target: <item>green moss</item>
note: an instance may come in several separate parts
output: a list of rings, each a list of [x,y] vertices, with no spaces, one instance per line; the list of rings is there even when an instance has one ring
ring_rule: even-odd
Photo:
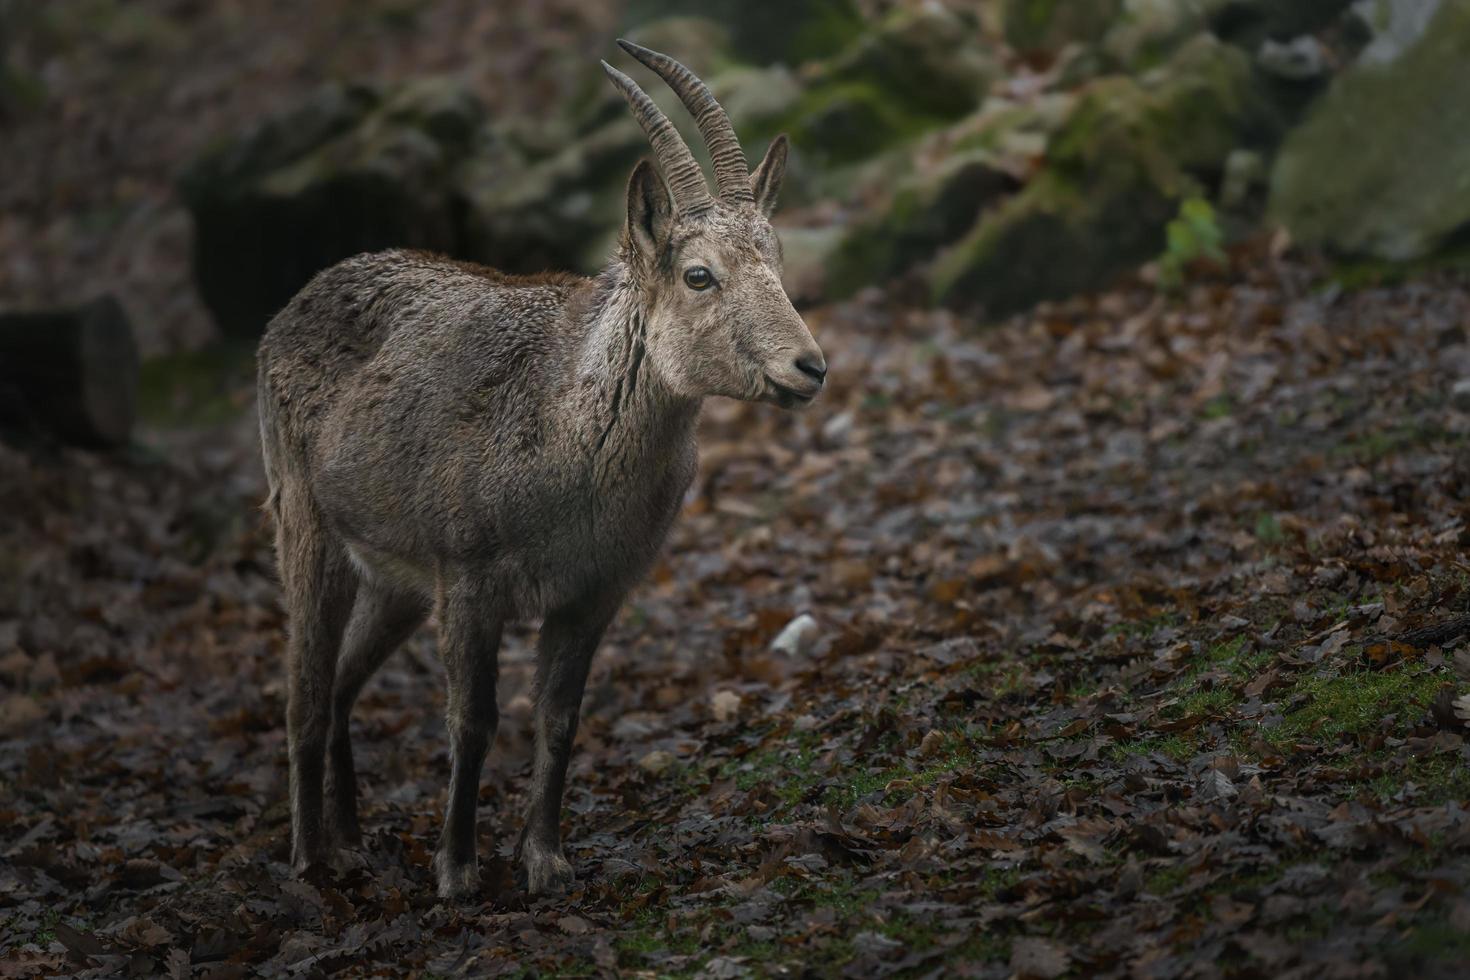
[[[817,87],[806,93],[778,128],[787,130],[796,146],[808,154],[830,163],[846,163],[865,158],[936,125],[937,120],[915,114],[874,83],[863,80],[851,80]]]
[[[775,0],[707,0],[697,7],[699,15],[719,23],[730,31],[732,47],[741,57],[763,64],[778,62],[794,65],[836,54],[860,37],[864,29],[862,14],[853,0],[811,0],[798,4]],[[640,25],[659,18],[690,14],[692,5],[674,0],[631,0],[624,16],[624,26]]]
[[[954,119],[976,108],[985,94],[995,70],[982,45],[974,41],[979,26],[960,8],[917,5],[901,6],[891,12],[873,30],[826,67],[823,83],[864,82],[875,85],[905,106],[909,112],[937,119]]]
[[[1012,188],[1012,178],[996,167],[988,151],[971,151],[953,155],[935,172],[910,179],[898,188],[886,210],[858,223],[845,235],[833,256],[827,282],[831,296],[846,296],[865,286],[877,284],[929,258],[938,249],[962,236],[974,223],[981,210]]]
[[[1121,5],[1121,0],[1088,0],[1082,3],[1075,0],[1006,0],[1004,8],[1004,25],[1006,40],[1013,47],[1023,52],[1056,51],[1074,41],[1090,42],[1100,36],[1115,19]]]
[[[936,262],[931,279],[934,301],[951,306],[981,304],[992,317],[1009,315],[1044,299],[1058,298],[1105,286],[1123,270],[1161,254],[1167,245],[1165,226],[1179,214],[1181,200],[1198,195],[1202,185],[1239,141],[1247,138],[1261,111],[1252,93],[1249,58],[1203,36],[1179,49],[1163,70],[1140,81],[1121,76],[1105,78],[1088,87],[1047,147],[1047,168]]]
[[[1375,258],[1343,259],[1336,264],[1331,274],[1331,281],[1350,291],[1393,286],[1440,272],[1446,271],[1462,273],[1470,269],[1470,244],[1451,245],[1442,251],[1408,261],[1395,261]]]

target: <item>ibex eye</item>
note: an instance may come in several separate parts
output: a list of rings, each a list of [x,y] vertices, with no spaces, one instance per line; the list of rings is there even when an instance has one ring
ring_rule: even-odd
[[[713,276],[707,268],[700,266],[695,266],[686,270],[684,274],[684,280],[687,286],[697,291],[706,289],[713,284]]]

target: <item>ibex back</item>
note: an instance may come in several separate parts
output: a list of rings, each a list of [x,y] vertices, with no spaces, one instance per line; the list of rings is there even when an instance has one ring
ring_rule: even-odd
[[[436,610],[445,671],[453,772],[435,865],[440,895],[458,896],[477,890],[476,805],[482,765],[497,728],[497,648],[507,620],[542,617],[535,684],[536,748],[528,815],[517,850],[526,885],[532,892],[560,891],[573,879],[560,842],[560,806],[589,660],[625,595],[655,559],[695,472],[695,425],[703,398],[719,395],[796,407],[810,402],[823,387],[826,361],[780,284],[780,247],[768,221],[784,171],[788,144],[778,136],[752,176],[727,117],[700,79],[664,55],[619,42],[670,85],[695,117],[712,159],[719,192],[711,196],[703,173],[673,126],[631,79],[603,63],[650,139],[661,175],[645,160],[631,174],[621,246],[594,280],[561,275],[521,278],[423,253],[398,251],[355,257],[317,275],[271,322],[259,352],[259,401],[264,454],[290,629],[288,722],[293,865],[299,870],[360,839],[348,717],[362,686],[390,653]]]

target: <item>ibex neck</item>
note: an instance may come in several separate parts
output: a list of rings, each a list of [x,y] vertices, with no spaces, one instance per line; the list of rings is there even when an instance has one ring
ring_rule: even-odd
[[[586,318],[580,355],[576,360],[575,398],[565,407],[577,416],[569,421],[583,449],[598,459],[619,459],[621,471],[638,462],[654,463],[680,441],[689,438],[699,411],[699,402],[672,393],[647,359],[647,311],[642,293],[628,277],[623,265],[613,263],[588,288],[592,291],[570,310],[572,316]]]

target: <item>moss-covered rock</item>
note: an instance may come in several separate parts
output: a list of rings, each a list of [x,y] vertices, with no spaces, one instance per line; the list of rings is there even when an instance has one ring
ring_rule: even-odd
[[[451,81],[427,80],[387,93],[364,87],[327,87],[298,109],[266,122],[243,139],[215,147],[187,170],[181,186],[195,223],[194,268],[201,295],[226,333],[251,337],[318,270],[352,254],[396,245],[453,251],[457,243],[457,211],[454,175],[458,164],[474,150],[484,112],[478,100]]]
[[[981,42],[979,23],[971,16],[936,5],[900,7],[875,29],[831,62],[823,77],[835,83],[858,81],[873,83],[917,113],[939,118],[956,118],[976,108],[999,72],[993,59]]]
[[[1096,41],[1116,19],[1123,0],[1005,0],[1004,11],[1005,36],[1008,44],[1023,54],[1056,53],[1069,44],[1079,42],[1091,44]]]
[[[846,296],[865,286],[877,284],[929,259],[937,250],[961,237],[975,222],[981,211],[1018,186],[1013,175],[998,166],[992,153],[983,149],[968,149],[946,157],[935,168],[912,175],[902,183],[885,208],[845,231],[830,262],[826,286],[830,296]]]
[[[814,160],[839,164],[861,159],[971,112],[983,99],[997,69],[980,44],[979,25],[973,19],[937,6],[901,7],[850,48],[813,72],[807,89],[779,126],[789,132],[796,147]]]
[[[863,33],[864,25],[861,13],[853,0],[709,0],[697,5],[669,0],[630,0],[623,18],[624,30],[634,33],[639,26],[663,18],[694,15],[719,25],[727,32],[732,51],[740,59],[763,65],[777,63],[793,65],[832,56],[847,47]],[[683,62],[687,52],[664,48]]]
[[[650,154],[643,132],[626,115],[612,118],[571,141],[557,153],[537,161],[519,161],[510,167],[492,157],[477,158],[465,166],[459,180],[464,205],[460,254],[510,272],[534,272],[552,268],[592,272],[606,260],[622,220],[628,175],[639,158]]]
[[[1304,122],[1284,142],[1273,169],[1270,211],[1299,241],[1347,254],[1402,261],[1424,256],[1470,229],[1470,127],[1465,124],[1466,93],[1470,91],[1470,5],[1445,2],[1430,21],[1403,24],[1363,50],[1358,63],[1338,77]]]
[[[1122,76],[1105,77],[1087,88],[1048,145],[1044,169],[1023,191],[980,220],[931,270],[934,299],[949,305],[981,304],[990,315],[1007,315],[1042,299],[1060,297],[1104,285],[1121,271],[1160,253],[1164,244],[1164,230],[1182,198],[1217,183],[1228,155],[1238,143],[1250,140],[1261,113],[1245,54],[1201,35],[1180,49],[1165,65],[1137,80]]]
[[[1205,29],[1207,11],[1217,0],[1123,0],[1118,15],[1103,36],[1100,45],[1105,64],[1110,68],[1131,71],[1145,70],[1163,63],[1179,46]]]

